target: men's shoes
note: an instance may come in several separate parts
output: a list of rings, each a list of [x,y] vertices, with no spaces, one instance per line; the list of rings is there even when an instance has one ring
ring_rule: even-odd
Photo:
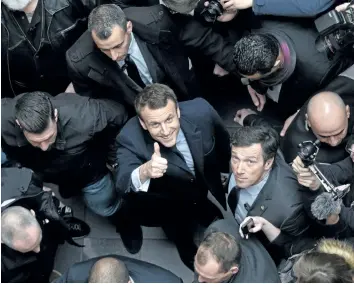
[[[135,254],[139,252],[142,246],[143,239],[143,235],[141,226],[136,224],[124,224],[124,226],[121,226],[117,227],[117,231],[120,235],[123,243],[127,251],[131,254]]]
[[[77,218],[73,217],[64,217],[64,220],[65,222],[68,226],[69,230],[69,234],[72,239],[76,239],[85,237],[90,234],[90,229],[89,225],[85,222]]]

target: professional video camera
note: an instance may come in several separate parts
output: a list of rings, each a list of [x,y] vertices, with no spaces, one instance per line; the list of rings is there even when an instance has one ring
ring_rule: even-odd
[[[224,10],[219,0],[211,0],[210,2],[209,0],[209,4],[206,8],[205,7],[201,13],[202,16],[204,17],[205,21],[214,23],[217,19],[217,18],[223,14]]]
[[[305,141],[299,144],[300,151],[299,149],[298,155],[302,161],[305,167],[308,167],[316,176],[320,181],[326,191],[332,194],[332,195],[335,200],[343,198],[350,190],[350,183],[344,186],[340,186],[336,187],[328,181],[326,177],[323,174],[318,168],[315,162],[316,157],[319,151],[320,141],[316,140],[315,142],[309,141]]]
[[[317,29],[320,34],[316,41],[316,47],[319,52],[323,52],[326,51],[329,58],[332,58],[337,51],[342,52],[353,52],[354,48],[354,8],[351,6],[354,4],[354,0],[353,0],[345,10],[340,12],[333,10],[323,15],[314,21]]]

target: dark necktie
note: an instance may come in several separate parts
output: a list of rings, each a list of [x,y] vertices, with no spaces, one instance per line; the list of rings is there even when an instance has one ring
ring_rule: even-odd
[[[240,192],[240,188],[236,186],[234,186],[231,190],[228,196],[228,203],[231,210],[233,214],[234,215],[235,215],[237,204],[239,197]]]
[[[141,78],[137,67],[133,60],[131,59],[129,54],[128,54],[125,59],[125,63],[122,68],[123,72],[125,70],[127,70],[128,75],[134,82],[140,86],[140,87],[145,88],[145,84],[143,82]]]

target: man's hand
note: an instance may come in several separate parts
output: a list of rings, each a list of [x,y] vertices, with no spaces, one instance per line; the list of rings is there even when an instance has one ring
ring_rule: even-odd
[[[217,18],[218,21],[221,22],[228,22],[230,21],[237,15],[238,11],[239,10],[225,10],[222,15]],[[207,7],[208,7],[209,3],[209,1],[205,1],[207,2],[204,2],[204,6]]]
[[[251,233],[255,233],[261,231],[264,225],[265,225],[265,221],[264,218],[260,217],[248,216],[250,217],[246,217],[242,223],[240,224],[239,231],[241,237],[244,238],[248,239],[249,236],[248,235],[244,235],[241,228],[242,228],[245,223],[250,219],[252,218],[254,223],[253,227],[248,227],[249,232]]]
[[[232,11],[245,9],[249,8],[253,6],[253,0],[221,0],[221,3],[224,9],[228,11]]]
[[[280,136],[284,137],[286,133],[287,130],[296,116],[298,114],[299,110],[298,111],[286,119],[286,120],[282,129],[280,133]]]
[[[215,64],[214,71],[213,69],[213,74],[219,77],[222,77],[229,74],[229,72],[220,67],[218,64]]]
[[[350,3],[348,2],[349,3],[345,3],[340,5],[335,8],[338,12],[346,10]],[[353,6],[354,8],[354,5],[352,5]]]
[[[266,102],[266,96],[264,95],[259,94],[249,85],[248,84],[247,88],[252,100],[254,104],[257,108],[258,111],[262,111]]]
[[[242,109],[237,111],[235,117],[234,116],[234,121],[238,123],[243,126],[244,119],[249,115],[252,114],[256,114],[256,112],[250,109]]]
[[[302,185],[309,188],[314,191],[318,189],[319,188],[321,184],[320,182],[314,174],[315,173],[311,172],[309,168],[305,167],[301,160],[299,156],[297,156],[294,160],[292,164],[292,167],[297,176],[298,182]]]
[[[151,158],[151,160],[141,166],[139,170],[140,178],[141,183],[144,183],[147,179],[154,178],[159,178],[163,176],[166,171],[168,167],[168,164],[167,159],[161,157],[160,149],[159,145],[156,141],[154,144],[154,152]]]
[[[73,83],[71,82],[68,86],[65,91],[65,93],[76,93],[74,87],[73,88]]]

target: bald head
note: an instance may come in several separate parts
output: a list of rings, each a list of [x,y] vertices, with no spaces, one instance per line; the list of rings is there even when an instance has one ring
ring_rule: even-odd
[[[125,263],[115,258],[109,257],[104,257],[97,261],[91,269],[89,279],[89,283],[129,283],[129,273]]]
[[[335,146],[340,143],[343,138],[346,136],[348,123],[348,119],[350,114],[348,105],[347,107],[344,102],[338,94],[331,92],[321,92],[311,98],[308,104],[307,109],[307,117],[309,126],[311,127],[314,133],[321,141],[329,144]],[[325,141],[321,140],[321,137],[328,138],[338,136],[342,139],[332,139],[334,141]]]
[[[40,251],[40,245],[42,238],[42,231],[40,226],[34,215],[27,209],[23,207],[19,206],[13,206],[3,211],[1,215],[1,241],[9,247],[20,252],[24,253],[28,252],[33,251],[37,253]]]

